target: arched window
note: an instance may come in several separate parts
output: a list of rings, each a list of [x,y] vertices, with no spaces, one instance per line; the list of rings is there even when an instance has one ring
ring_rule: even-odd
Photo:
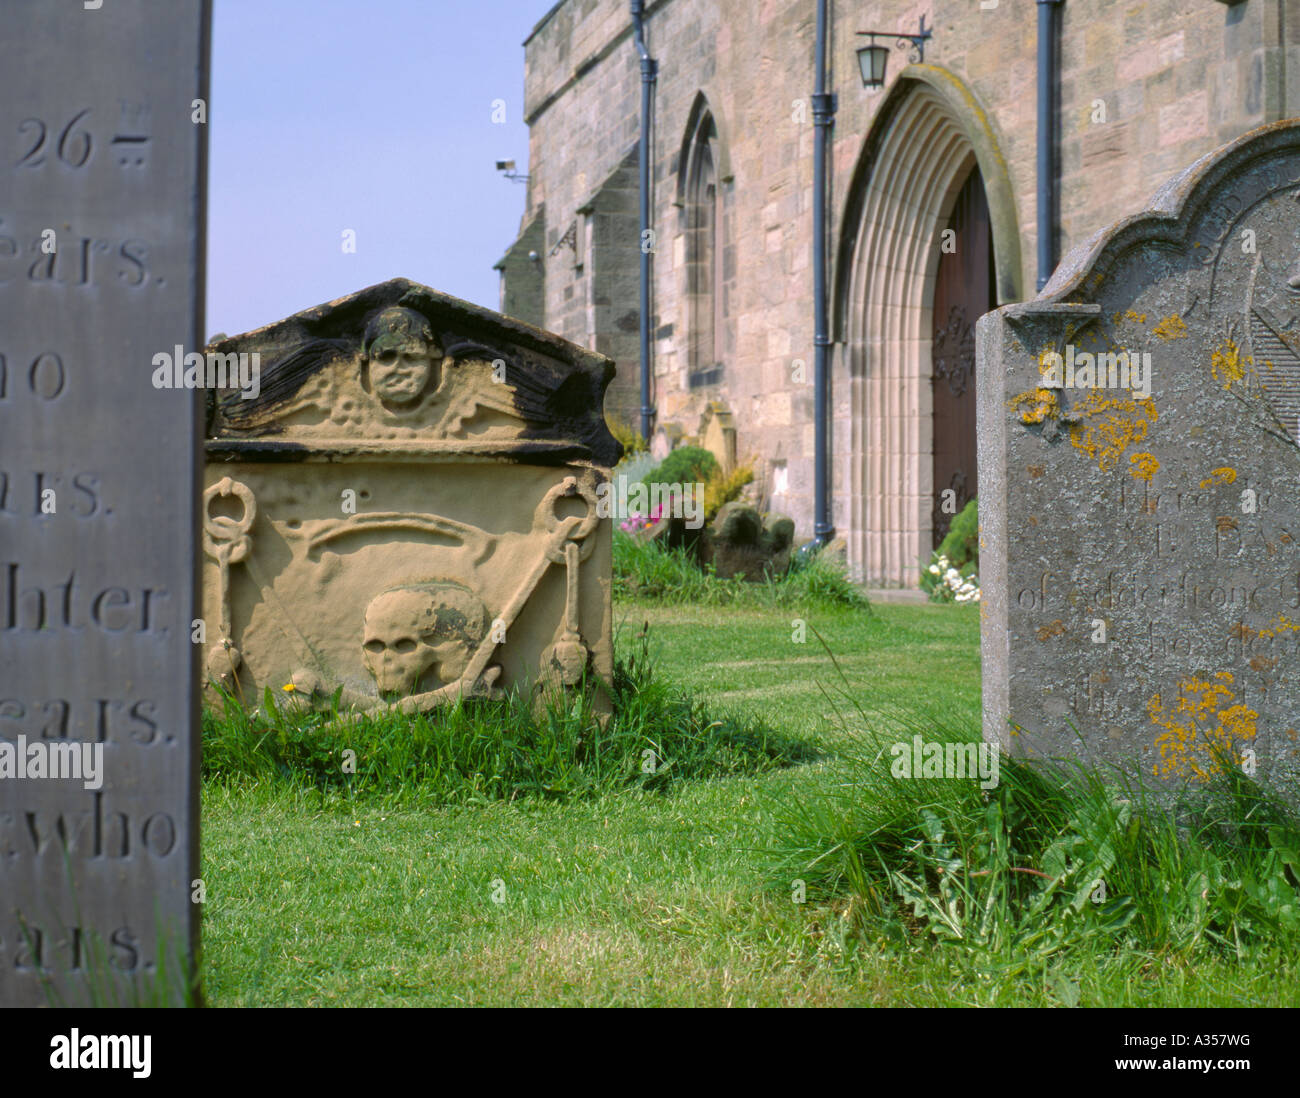
[[[687,365],[691,388],[720,381],[725,346],[723,267],[723,225],[721,192],[718,175],[717,132],[713,117],[701,100],[697,105],[684,147],[682,164],[683,180],[682,196],[685,227],[685,304]]]

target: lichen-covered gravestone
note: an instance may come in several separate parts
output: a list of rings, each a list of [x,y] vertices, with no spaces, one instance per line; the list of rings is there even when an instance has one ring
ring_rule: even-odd
[[[206,77],[209,5],[201,0],[113,0],[97,8],[45,0],[4,0],[0,41],[0,450],[0,1005],[172,1003],[192,1001],[198,922],[198,652],[189,637],[196,617],[201,401],[193,389],[157,389],[152,383],[155,355],[202,346],[204,163]]]
[[[621,449],[604,424],[603,397],[615,370],[611,361],[560,338],[399,278],[209,347],[209,355],[247,356],[247,376],[257,364],[261,384],[221,393],[211,409],[204,497],[204,588],[206,669],[210,681],[256,705],[266,692],[366,709],[427,710],[464,696],[492,696],[506,689],[607,683],[612,672],[610,588],[611,524],[596,507]]]
[[[1300,766],[1300,212],[1300,122],[1266,126],[1203,159],[1163,187],[1148,210],[1101,233],[1069,254],[1038,299],[988,314],[979,325],[979,400],[984,733],[1014,752],[1135,764],[1156,778],[1203,782],[1227,764],[1294,794]]]

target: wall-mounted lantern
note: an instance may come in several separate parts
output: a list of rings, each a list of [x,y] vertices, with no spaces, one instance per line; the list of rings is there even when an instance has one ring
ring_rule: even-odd
[[[912,48],[911,62],[919,63],[924,61],[924,43],[932,37],[932,32],[926,29],[925,16],[921,15],[918,34],[907,35],[884,32],[856,32],[861,36],[869,36],[869,43],[856,51],[863,84],[866,89],[878,89],[884,85],[889,53],[888,47],[876,44],[876,38],[894,39],[896,47],[900,49]]]

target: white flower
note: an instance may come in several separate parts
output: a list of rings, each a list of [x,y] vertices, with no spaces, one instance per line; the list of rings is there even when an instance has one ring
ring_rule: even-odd
[[[935,575],[939,575],[941,570],[937,564],[931,564],[929,567],[929,572]]]

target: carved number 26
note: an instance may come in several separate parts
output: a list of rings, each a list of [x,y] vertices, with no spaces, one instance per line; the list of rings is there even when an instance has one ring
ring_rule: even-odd
[[[89,113],[90,107],[81,111],[70,120],[59,135],[56,150],[58,158],[73,168],[80,168],[86,164],[92,153],[92,140],[88,131],[77,128],[78,123]],[[48,130],[44,121],[30,117],[19,124],[19,134],[35,131],[35,141],[28,150],[17,162],[17,166],[38,167],[45,163],[46,158],[43,152]]]

